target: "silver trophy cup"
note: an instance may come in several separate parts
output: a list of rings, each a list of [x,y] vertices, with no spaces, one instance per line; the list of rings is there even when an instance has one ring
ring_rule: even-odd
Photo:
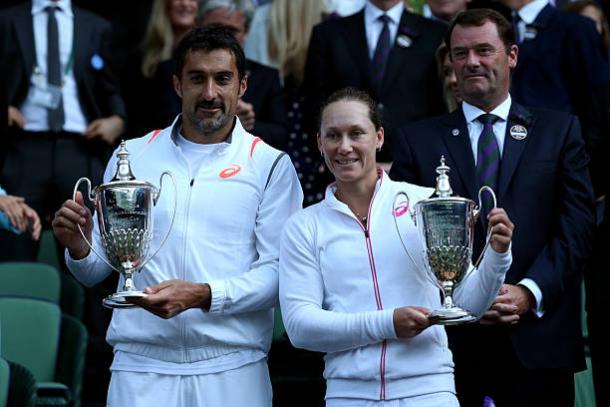
[[[455,305],[452,298],[453,290],[466,276],[471,264],[474,231],[474,227],[480,214],[480,209],[482,205],[482,192],[489,192],[493,200],[493,206],[496,207],[496,198],[492,189],[486,186],[481,187],[479,191],[479,206],[477,207],[474,201],[462,197],[452,196],[452,191],[447,173],[451,170],[445,163],[445,158],[441,157],[441,165],[436,169],[437,175],[436,197],[431,198],[417,202],[414,206],[416,225],[425,248],[424,256],[426,267],[425,272],[432,282],[441,288],[444,295],[444,302],[442,308],[433,311],[428,317],[443,325],[452,325],[470,322],[478,319],[472,313]],[[489,242],[489,235],[485,246],[476,264],[478,265]],[[403,195],[408,198],[404,192],[397,195]]]
[[[85,177],[78,179],[74,189],[74,200],[81,182],[87,183],[87,196],[96,209],[100,236],[106,256],[101,256],[87,239],[79,224],[78,228],[83,238],[92,251],[109,266],[123,277],[124,283],[120,291],[110,295],[103,300],[103,305],[110,308],[126,308],[135,307],[128,299],[147,296],[143,292],[136,289],[133,280],[133,275],[156,255],[165,242],[172,228],[176,210],[176,185],[171,173],[166,171],[161,174],[159,190],[149,182],[136,180],[131,170],[128,151],[123,140],[117,154],[117,169],[115,175],[110,182],[98,186],[92,191],[90,180]],[[149,247],[153,237],[153,224],[152,209],[157,203],[161,193],[164,176],[169,176],[174,186],[174,210],[169,229],[155,253],[147,259]]]

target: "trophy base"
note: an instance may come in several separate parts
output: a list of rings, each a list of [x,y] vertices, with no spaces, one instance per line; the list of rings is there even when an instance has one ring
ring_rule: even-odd
[[[434,320],[435,324],[447,326],[448,325],[456,325],[468,323],[476,321],[478,319],[473,315],[469,313],[469,312],[457,307],[447,308],[434,311],[428,315],[428,319]]]
[[[113,309],[117,309],[134,308],[139,306],[128,301],[128,299],[133,298],[143,298],[147,296],[147,295],[140,291],[121,291],[110,295],[103,299],[102,303],[104,307]]]

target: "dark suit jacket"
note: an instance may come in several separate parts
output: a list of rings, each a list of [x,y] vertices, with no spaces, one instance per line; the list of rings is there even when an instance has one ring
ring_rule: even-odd
[[[130,131],[130,137],[138,137],[153,129],[167,127],[182,110],[181,100],[175,92],[172,77],[175,71],[175,63],[174,59],[161,62],[158,66],[154,77],[149,79],[142,77],[140,69],[142,59],[133,57],[134,63],[129,66],[125,82],[126,96],[130,118],[128,124]],[[248,77],[248,86],[242,100],[253,105],[255,116],[255,125],[252,134],[261,138],[266,142],[276,148],[286,150],[288,143],[288,131],[286,125],[285,100],[280,81],[279,72],[275,69],[267,67],[250,60],[246,60],[246,73]]]
[[[77,7],[73,7],[74,17],[74,34],[73,38],[74,56],[73,72],[77,84],[79,103],[88,122],[115,114],[125,117],[125,107],[119,92],[118,82],[112,72],[112,51],[110,46],[111,32],[110,24],[98,16]],[[11,105],[19,107],[27,96],[30,84],[30,80],[35,63],[35,51],[31,9],[31,1],[0,11],[0,56],[10,62],[6,78],[8,82],[8,98]],[[91,62],[92,58],[96,54],[104,60],[103,67],[96,69]]]
[[[538,15],[532,26],[532,31],[537,33],[535,38],[525,41],[519,45],[519,56],[518,64],[513,74],[511,92],[513,100],[526,106],[545,108],[577,114],[585,127],[589,122],[588,112],[591,92],[594,87],[608,80],[607,68],[600,38],[591,20],[581,16],[559,10],[548,4]]]
[[[505,209],[515,226],[512,244],[513,263],[506,276],[507,284],[516,284],[526,277],[534,280],[542,291],[544,315],[540,320],[532,314],[523,315],[519,323],[510,328],[512,343],[521,362],[528,368],[583,368],[584,364],[580,319],[580,294],[583,263],[589,254],[592,243],[594,224],[593,194],[587,168],[588,161],[577,118],[571,115],[539,109],[526,109],[514,102],[510,112],[500,170],[497,195],[499,206]],[[450,114],[416,123],[400,130],[394,163],[390,174],[393,179],[402,180],[433,187],[440,156],[444,155],[451,169],[450,178],[454,194],[477,200],[477,187],[474,160],[463,111],[459,108]],[[516,124],[527,127],[527,137],[520,142],[509,135],[509,128]],[[485,232],[480,221],[475,236],[480,251]],[[474,326],[471,331],[483,336],[488,327]]]
[[[319,107],[328,96],[335,91],[348,86],[355,87],[366,91],[377,100],[386,132],[386,143],[379,157],[383,161],[391,161],[392,141],[395,129],[412,121],[440,114],[445,111],[440,82],[437,75],[435,52],[442,40],[446,27],[442,24],[406,11],[402,15],[397,35],[406,35],[412,39],[412,46],[402,47],[395,43],[390,53],[381,89],[375,90],[372,79],[372,71],[365,31],[364,14],[363,10],[354,15],[324,22],[314,27],[309,45],[304,88],[308,106],[307,110],[308,122],[312,127],[309,131],[314,134]]]

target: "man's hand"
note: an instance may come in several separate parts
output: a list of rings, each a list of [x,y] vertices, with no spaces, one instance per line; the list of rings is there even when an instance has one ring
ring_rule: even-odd
[[[37,213],[29,206],[25,203],[25,199],[21,197],[2,195],[0,198],[0,209],[7,217],[11,225],[23,233],[28,229],[33,240],[39,240],[41,229],[41,222]]]
[[[491,233],[490,244],[495,251],[499,253],[503,253],[507,251],[510,245],[514,228],[514,224],[510,220],[504,209],[500,208],[495,208],[488,214],[488,223]]]
[[[23,115],[17,108],[13,106],[9,106],[8,109],[8,125],[11,126],[16,126],[23,129],[25,125],[25,119]]]
[[[520,316],[531,310],[535,304],[535,300],[533,294],[525,286],[505,284],[501,288],[499,294],[490,308],[483,316],[479,323],[486,325],[511,325],[515,324],[520,320]]]
[[[401,338],[411,338],[417,335],[432,324],[430,320],[427,316],[431,311],[427,308],[416,306],[406,306],[394,309],[393,318],[394,328],[398,337]]]
[[[91,122],[87,128],[84,134],[87,139],[100,138],[109,145],[113,145],[124,129],[124,121],[119,115],[114,115],[109,117],[97,119]]]
[[[87,239],[91,242],[91,238],[93,226],[91,213],[88,208],[84,206],[84,201],[81,193],[77,192],[76,200],[67,200],[55,214],[52,224],[53,230],[56,237],[61,244],[68,249],[71,257],[78,260],[88,256],[90,249],[86,243],[78,230],[77,225],[80,225]]]
[[[237,105],[236,113],[238,116],[245,130],[250,131],[254,130],[255,120],[255,113],[253,109],[253,105],[243,101],[242,99],[239,99]]]
[[[148,296],[143,298],[131,298],[130,301],[135,304],[164,319],[169,319],[190,308],[201,308],[205,310],[209,309],[211,302],[211,290],[209,284],[200,284],[176,279],[165,281],[152,287],[146,287],[144,291]]]

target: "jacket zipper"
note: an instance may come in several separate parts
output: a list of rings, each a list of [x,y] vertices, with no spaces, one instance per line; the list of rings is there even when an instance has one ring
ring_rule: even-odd
[[[368,220],[366,228],[358,219],[357,221],[364,233],[373,282],[374,292],[377,308],[380,312],[383,308],[378,282],[376,268],[373,253],[372,244],[370,236],[370,231],[372,207],[377,192],[376,190],[370,202],[367,220]],[[386,395],[385,386],[385,364],[387,344],[387,340],[383,340],[381,345],[380,368],[380,379],[381,383],[379,396],[380,400],[385,400]],[[382,178],[381,182],[383,182]]]

